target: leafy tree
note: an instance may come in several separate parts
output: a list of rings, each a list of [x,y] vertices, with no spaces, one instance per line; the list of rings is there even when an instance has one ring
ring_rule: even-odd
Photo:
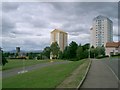
[[[87,50],[86,49],[88,50],[90,48],[90,44],[88,42],[87,44],[83,45],[83,50]]]
[[[15,53],[10,53],[10,56],[13,57],[15,56]]]
[[[18,53],[17,54],[16,52],[15,57],[18,57]]]
[[[59,51],[58,57],[59,59],[63,59],[63,52],[61,51]]]
[[[50,47],[45,47],[43,51],[43,54],[48,58],[50,58],[50,53],[51,51]]]
[[[96,51],[94,47],[93,45],[90,49],[90,58],[95,58],[95,51]],[[98,52],[96,52],[96,53],[97,53]]]
[[[4,56],[3,52],[0,48],[0,59],[1,63],[0,64],[4,66],[7,62],[8,64],[8,62]]]
[[[81,46],[79,46],[76,52],[77,59],[80,59],[78,60],[83,59],[83,47]]]
[[[37,60],[41,60],[42,58],[42,54],[41,54],[37,56]]]
[[[100,47],[99,45],[97,48],[96,46],[95,53],[95,57],[105,56],[105,50],[104,46]]]
[[[29,53],[28,54],[29,59],[33,59],[34,57],[33,58],[33,53],[31,52]]]
[[[88,58],[89,56],[90,44],[88,43],[82,46],[83,48],[83,58]]]
[[[59,54],[60,49],[57,43],[58,42],[53,42],[50,47],[52,53],[54,58],[57,58],[58,56],[58,52]]]
[[[63,58],[66,59],[70,59],[70,50],[69,46],[66,46],[64,51],[63,52]]]
[[[78,47],[78,44],[76,42],[72,41],[69,45],[70,51],[70,56],[68,57],[72,58],[76,58],[76,51]]]
[[[4,57],[9,57],[10,55],[10,53],[9,52],[5,52],[3,53]]]
[[[3,67],[7,62],[8,64],[8,62],[4,56],[2,54],[2,63]]]
[[[89,56],[89,50],[87,49],[83,51],[83,58],[88,58]]]
[[[105,49],[104,44],[101,48],[101,55],[105,56]]]

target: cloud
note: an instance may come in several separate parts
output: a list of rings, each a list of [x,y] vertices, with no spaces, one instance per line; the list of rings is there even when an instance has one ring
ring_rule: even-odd
[[[11,31],[15,28],[15,23],[11,22],[13,21],[11,20],[7,17],[4,17],[3,15],[2,20],[2,31],[3,35],[10,32]]]
[[[103,15],[108,17],[109,18],[113,21],[114,29],[114,38],[115,42],[118,36],[117,31],[118,23],[117,14],[118,16],[117,7],[117,2],[69,2],[48,2],[44,3],[40,2],[4,2],[2,5],[2,20],[3,42],[2,40],[3,48],[6,48],[4,49],[9,50],[15,48],[16,46],[20,46],[24,49],[30,50],[33,49],[42,49],[46,46],[49,46],[50,44],[50,33],[53,29],[57,28],[62,30],[68,33],[69,35],[68,42],[75,41],[78,43],[84,44],[89,42],[90,34],[90,29],[92,25],[92,22],[93,18],[99,15]]]
[[[8,2],[3,2],[2,5],[2,10],[5,12],[10,12],[18,9],[19,5],[19,3],[15,2],[14,3],[12,2],[6,3]]]

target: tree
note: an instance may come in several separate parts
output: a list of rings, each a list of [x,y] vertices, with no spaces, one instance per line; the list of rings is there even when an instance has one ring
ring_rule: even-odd
[[[70,50],[69,46],[66,46],[63,52],[63,58],[66,59],[70,59]]]
[[[90,57],[89,56],[89,50],[87,49],[83,51],[83,59],[86,58]]]
[[[7,62],[8,64],[8,62],[4,56],[2,56],[2,63],[3,67]]]
[[[105,49],[104,44],[101,48],[101,53],[104,57],[105,55]]]
[[[63,52],[61,51],[59,51],[58,57],[59,59],[63,59]]]
[[[3,53],[4,57],[9,57],[10,55],[10,53],[9,52],[5,52]]]
[[[105,50],[104,46],[99,47],[101,46],[97,46],[95,50],[95,57],[98,57],[105,56]]]
[[[16,52],[15,57],[18,57],[18,53],[17,54]]]
[[[90,48],[90,44],[88,42],[87,44],[83,45],[83,50],[87,50],[86,49],[88,50]]]
[[[90,49],[90,58],[95,58],[95,49],[93,45]],[[97,52],[96,51],[96,53],[97,53]]]
[[[50,53],[51,51],[50,47],[45,47],[43,51],[43,54],[48,58],[50,58]]]
[[[29,53],[28,54],[29,59],[33,59],[34,57],[33,58],[33,53],[31,52]]]
[[[70,56],[68,57],[72,58],[76,58],[76,51],[78,47],[78,44],[76,42],[72,41],[69,45],[70,51]]]
[[[42,57],[42,53],[41,53],[37,56],[37,60],[42,60],[43,58]]]
[[[76,52],[77,59],[79,60],[83,59],[83,47],[81,46],[79,46]]]
[[[90,44],[88,43],[82,46],[83,48],[83,58],[88,58],[89,56]]]
[[[8,64],[8,62],[4,56],[3,52],[0,47],[0,59],[1,63],[0,64],[4,66],[7,62]]]
[[[59,46],[58,46],[57,42],[53,42],[50,47],[53,57],[53,58],[57,58],[58,56],[58,54],[60,50]]]

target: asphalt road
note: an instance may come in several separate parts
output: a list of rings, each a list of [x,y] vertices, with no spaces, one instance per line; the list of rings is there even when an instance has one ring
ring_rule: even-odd
[[[105,59],[104,60],[104,61],[111,69],[115,74],[120,81],[120,59],[118,58],[107,58]]]
[[[36,69],[45,67],[53,65],[61,64],[70,63],[67,61],[63,61],[65,62],[55,62],[43,63],[29,66],[25,67],[26,66],[19,68],[13,69],[2,71],[2,78],[5,78],[19,74],[20,74],[31,71],[31,70],[35,70]]]
[[[115,76],[113,72],[110,70],[106,64],[107,63],[109,63],[107,61],[103,60],[92,60],[92,63],[90,69],[86,78],[85,81],[84,80],[82,87],[81,85],[81,89],[84,88],[118,88],[118,80]]]

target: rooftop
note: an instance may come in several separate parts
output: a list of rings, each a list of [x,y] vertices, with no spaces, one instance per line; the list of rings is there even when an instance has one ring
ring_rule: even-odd
[[[55,32],[59,32],[66,33],[67,35],[67,33],[63,31],[58,29],[53,29],[55,30],[51,31],[51,33]]]
[[[120,45],[120,41],[118,42],[108,42],[106,43],[106,47],[113,47],[118,48]]]
[[[98,20],[98,19],[102,20],[106,19],[110,21],[111,22],[112,22],[109,18],[105,16],[100,15],[96,17],[92,20]]]

